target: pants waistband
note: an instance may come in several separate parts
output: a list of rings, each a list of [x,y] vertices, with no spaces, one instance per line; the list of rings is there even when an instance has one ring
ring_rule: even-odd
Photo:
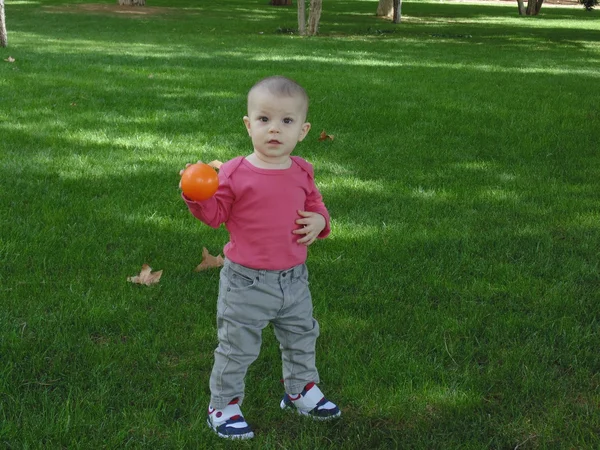
[[[255,269],[244,266],[225,258],[224,269],[229,268],[249,278],[254,278],[276,280],[294,279],[299,278],[306,274],[307,270],[305,264],[301,264],[285,270],[269,270]]]

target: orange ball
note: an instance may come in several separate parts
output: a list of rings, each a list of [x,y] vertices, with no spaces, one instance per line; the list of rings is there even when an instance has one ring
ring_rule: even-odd
[[[211,198],[217,190],[219,182],[217,173],[212,167],[207,164],[201,163],[197,163],[189,166],[185,169],[181,177],[181,188],[185,196],[195,201],[202,201]]]

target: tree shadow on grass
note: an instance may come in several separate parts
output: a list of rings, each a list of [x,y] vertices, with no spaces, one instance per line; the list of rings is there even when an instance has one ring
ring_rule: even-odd
[[[403,8],[407,17],[404,24],[394,25],[374,17],[374,8],[354,3],[356,8],[363,8],[362,15],[371,17],[357,19],[357,12],[345,10],[352,5],[342,6],[338,5],[330,12],[325,8],[321,26],[322,37],[326,39],[329,34],[336,36],[363,36],[375,33],[383,40],[415,38],[432,45],[443,36],[449,39],[458,36],[469,36],[471,42],[482,40],[507,45],[521,44],[530,46],[543,40],[544,44],[564,45],[569,41],[571,46],[583,42],[597,41],[599,30],[592,29],[556,28],[551,22],[557,20],[593,20],[585,11],[566,9],[548,9],[543,11],[542,17],[528,18],[519,18],[516,9],[484,5],[409,3]],[[145,21],[159,27],[150,37],[144,30],[146,25],[130,23],[132,19],[104,17],[101,32],[93,25],[98,20],[93,16],[80,15],[80,20],[66,22],[64,27],[58,26],[40,33],[40,38],[64,39],[69,38],[99,42],[100,36],[106,36],[106,30],[119,29],[129,43],[134,45],[155,42],[157,46],[162,46],[160,27],[165,27],[165,32],[171,32],[173,23],[195,21],[189,32],[182,28],[180,36],[182,42],[188,44],[204,40],[204,45],[197,46],[195,50],[205,48],[207,43],[217,45],[240,34],[248,34],[263,42],[265,37],[262,33],[270,34],[287,25],[288,20],[293,27],[296,16],[294,11],[280,8],[258,8],[254,10],[241,5],[238,9],[247,18],[237,30],[235,36],[218,27],[232,15],[232,9],[221,10],[214,6],[201,8],[197,17],[194,12],[198,8],[169,8],[170,11],[178,11],[183,15],[175,19],[161,16],[150,16]],[[304,47],[306,43],[301,40],[295,42],[285,39],[286,47]],[[233,47],[245,47],[248,43],[240,45],[239,39]],[[82,27],[82,22],[91,25]],[[506,23],[506,19],[517,22]],[[541,24],[548,23],[547,29]],[[57,17],[57,21],[62,21],[62,17]],[[15,29],[20,30],[18,22]],[[26,33],[31,29],[23,28]]]
[[[459,442],[468,428],[474,445],[493,441],[500,447],[515,443],[528,426],[509,431],[513,417],[508,410],[519,395],[531,395],[527,379],[510,384],[503,379],[529,357],[528,365],[545,383],[555,382],[546,395],[536,394],[533,405],[523,408],[523,419],[567,392],[566,383],[581,386],[582,376],[595,368],[591,342],[584,339],[574,355],[571,340],[556,342],[546,324],[561,320],[565,313],[575,319],[565,330],[590,332],[593,295],[583,293],[598,280],[573,263],[575,259],[594,256],[578,242],[578,230],[566,230],[571,242],[559,246],[547,229],[534,228],[543,220],[542,212],[508,199],[497,216],[495,199],[481,200],[482,210],[459,228],[473,204],[437,200],[425,193],[387,193],[350,188],[323,189],[340,233],[312,248],[309,261],[316,315],[323,325],[318,357],[325,385],[346,413],[339,425],[309,426],[298,439],[324,439],[327,445],[383,448],[408,442],[431,447],[441,435]],[[191,217],[178,197],[173,178],[163,163],[154,163],[133,174],[108,174],[90,179],[85,176],[65,178],[47,172],[44,166],[15,175],[11,168],[2,167],[3,190],[11,219],[3,237],[17,252],[3,255],[4,276],[13,298],[3,317],[10,323],[27,322],[42,338],[69,326],[74,334],[44,345],[28,333],[31,354],[42,353],[54,363],[36,369],[22,362],[17,370],[20,379],[54,381],[58,407],[75,388],[87,389],[92,398],[101,399],[101,387],[83,377],[100,360],[112,395],[108,406],[117,410],[136,404],[151,406],[173,380],[164,374],[177,377],[177,385],[205,397],[182,372],[209,373],[212,339],[200,344],[204,359],[158,375],[164,387],[152,392],[155,352],[163,362],[173,364],[172,354],[190,352],[195,338],[208,337],[212,328],[199,333],[194,323],[210,324],[211,319],[198,319],[215,313],[216,273],[191,274],[203,245],[217,249],[227,239],[223,231],[208,230]],[[145,261],[165,271],[160,286],[147,289],[130,286],[125,280]],[[138,344],[146,349],[134,357],[126,348],[85,363],[89,348],[75,343],[87,335],[90,346]],[[125,360],[115,366],[139,383],[140,389],[120,386],[121,381],[107,365],[116,353]],[[562,366],[576,365],[580,375],[546,372],[558,356]],[[389,229],[378,229],[384,207],[394,201],[403,207],[390,208]],[[168,397],[188,414],[194,406],[189,399],[179,403],[177,393],[170,388]],[[265,371],[251,372],[248,382],[259,386],[258,393],[273,389],[260,385]],[[279,363],[274,345],[265,363],[277,377]],[[495,386],[492,394],[504,396],[507,405],[488,403],[486,386]],[[39,282],[35,300],[18,284]],[[46,331],[42,331],[38,303],[45,302]],[[88,153],[103,154],[107,146],[88,143]],[[163,425],[168,425],[175,406],[168,406]],[[519,236],[519,224],[531,224],[528,233]],[[546,281],[560,279],[566,285],[547,285]],[[538,293],[545,299],[545,308],[538,308]],[[356,233],[352,226],[369,228],[366,233]],[[453,208],[456,215],[439,224]],[[490,423],[485,418],[492,413],[500,416]],[[362,211],[349,209],[348,198]],[[53,279],[57,283],[41,285],[43,279]],[[589,239],[599,239],[592,226]],[[545,261],[560,261],[559,265],[545,266]]]
[[[528,425],[554,408],[553,398],[566,399],[559,415],[583,417],[567,384],[591,404],[595,387],[589,388],[598,367],[595,315],[597,289],[595,187],[592,176],[557,173],[549,188],[542,175],[555,171],[533,154],[478,152],[471,148],[452,155],[419,155],[412,160],[373,154],[373,165],[391,169],[377,171],[358,162],[366,152],[334,147],[325,155],[309,145],[305,152],[317,158],[317,180],[326,179],[322,190],[335,222],[333,236],[311,249],[309,263],[316,313],[324,331],[318,347],[323,379],[350,419],[337,428],[319,428],[317,439],[327,434],[329,443],[362,446],[424,440],[430,449],[436,436],[461,436],[459,428],[470,429],[475,443],[497,442],[501,448],[525,441],[514,437],[531,429],[560,430],[559,425]],[[197,372],[206,380],[214,344],[212,318],[217,282],[215,273],[192,274],[204,245],[217,252],[227,238],[224,230],[211,231],[190,216],[177,194],[176,169],[146,146],[85,138],[85,131],[109,130],[115,119],[85,109],[85,102],[76,97],[77,108],[56,118],[84,131],[78,138],[56,136],[59,125],[40,125],[53,118],[52,112],[20,112],[15,123],[3,124],[3,145],[13,145],[2,167],[3,291],[7,296],[3,318],[11,330],[10,353],[16,381],[11,387],[19,398],[26,386],[55,380],[56,412],[77,388],[94,391],[93,400],[138,416],[141,429],[145,408],[158,408],[163,387],[169,392],[162,429],[171,427],[177,414],[171,400],[190,414],[199,398],[203,408],[207,393],[198,389]],[[116,106],[118,123],[138,132],[170,135],[201,127],[193,116],[175,115],[201,98],[207,99],[204,111],[218,113],[221,73],[214,73],[207,84],[198,85],[205,97],[175,89],[183,77],[172,76],[146,107],[160,106],[166,114],[161,121],[135,117],[143,110],[125,84],[142,82],[147,77],[137,74],[118,85],[118,73],[110,81],[116,85],[112,94],[129,106]],[[148,289],[127,284],[124,278],[135,274],[144,261],[165,272],[161,285]],[[192,354],[195,344],[200,347],[198,361],[162,372],[159,393],[148,395],[152,371],[164,368],[156,360],[177,366],[173,355]],[[74,88],[63,79],[59,99],[89,95],[99,107],[106,88],[83,82]],[[231,55],[220,67],[248,75],[245,55]],[[285,63],[257,62],[256,72],[277,69],[292,70],[298,63],[292,57]],[[100,369],[87,357],[90,345],[115,345],[100,358]],[[35,411],[48,388],[32,386],[28,404]],[[186,59],[173,70],[191,70],[200,61],[218,62],[217,52],[206,59]],[[269,367],[273,378],[279,373],[276,347],[258,369]],[[144,60],[116,54],[114,62],[132,69]],[[576,163],[593,170],[592,149],[577,154]],[[102,379],[110,378],[110,401],[101,395]],[[226,90],[225,98],[242,105],[244,96]],[[311,61],[319,73],[331,65],[326,59]],[[334,64],[343,72],[353,65],[350,57]],[[111,170],[104,158],[121,160],[124,167]],[[492,425],[505,428],[505,437],[493,439]],[[258,386],[265,372],[256,370],[250,380]],[[528,164],[533,171],[534,186],[525,184]],[[475,120],[478,111],[460,112],[467,120]],[[178,395],[178,382],[195,400]],[[90,158],[80,164],[72,159],[77,152]],[[566,195],[573,196],[573,206],[558,203]],[[68,67],[72,57],[64,57],[56,65]],[[107,420],[101,414],[81,425]],[[132,381],[114,379],[120,370]],[[41,89],[53,89],[50,75]],[[468,69],[445,70],[444,77]],[[490,412],[498,417],[491,425],[486,421]],[[385,61],[380,51],[368,55]],[[511,411],[523,411],[515,422]],[[132,153],[153,153],[144,159]],[[390,144],[388,156],[399,150]],[[554,78],[565,83],[567,74]]]

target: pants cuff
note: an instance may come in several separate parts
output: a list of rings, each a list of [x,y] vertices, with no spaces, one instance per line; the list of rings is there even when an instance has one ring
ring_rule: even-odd
[[[225,409],[228,404],[237,397],[239,399],[237,404],[241,407],[244,399],[244,395],[238,395],[231,397],[211,397],[210,406],[217,410],[221,410]]]
[[[312,380],[304,382],[300,382],[296,381],[290,383],[284,382],[284,387],[287,394],[295,396],[299,394],[304,390],[305,386],[312,382],[313,382],[318,385],[319,381],[318,379],[316,380]]]

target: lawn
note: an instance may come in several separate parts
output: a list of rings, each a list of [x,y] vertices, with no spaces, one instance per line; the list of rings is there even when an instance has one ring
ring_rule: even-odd
[[[8,449],[106,448],[415,449],[551,449],[600,447],[600,93],[600,22],[597,11],[544,6],[539,17],[518,17],[516,3],[405,2],[400,26],[375,17],[376,1],[357,0],[325,1],[319,38],[301,38],[294,33],[296,10],[266,5],[267,0],[151,0],[145,14],[113,11],[114,0],[89,5],[78,1],[7,0],[8,49],[0,49],[0,444]],[[343,409],[341,421],[318,424],[279,412],[281,360],[273,331],[265,330],[262,354],[249,371],[244,412],[257,434],[252,443],[224,443],[205,425],[209,377],[216,340],[215,320],[218,270],[194,273],[204,247],[216,255],[227,241],[227,231],[209,229],[190,215],[178,193],[178,172],[187,162],[229,159],[252,150],[242,122],[247,91],[257,79],[274,74],[288,75],[303,84],[311,97],[309,116],[313,129],[296,153],[315,165],[316,179],[332,217],[332,236],[311,246],[308,263],[316,317],[322,326],[317,352],[322,390]],[[159,284],[146,288],[126,282],[145,263],[164,272]],[[335,136],[334,140],[318,141],[321,130]]]

